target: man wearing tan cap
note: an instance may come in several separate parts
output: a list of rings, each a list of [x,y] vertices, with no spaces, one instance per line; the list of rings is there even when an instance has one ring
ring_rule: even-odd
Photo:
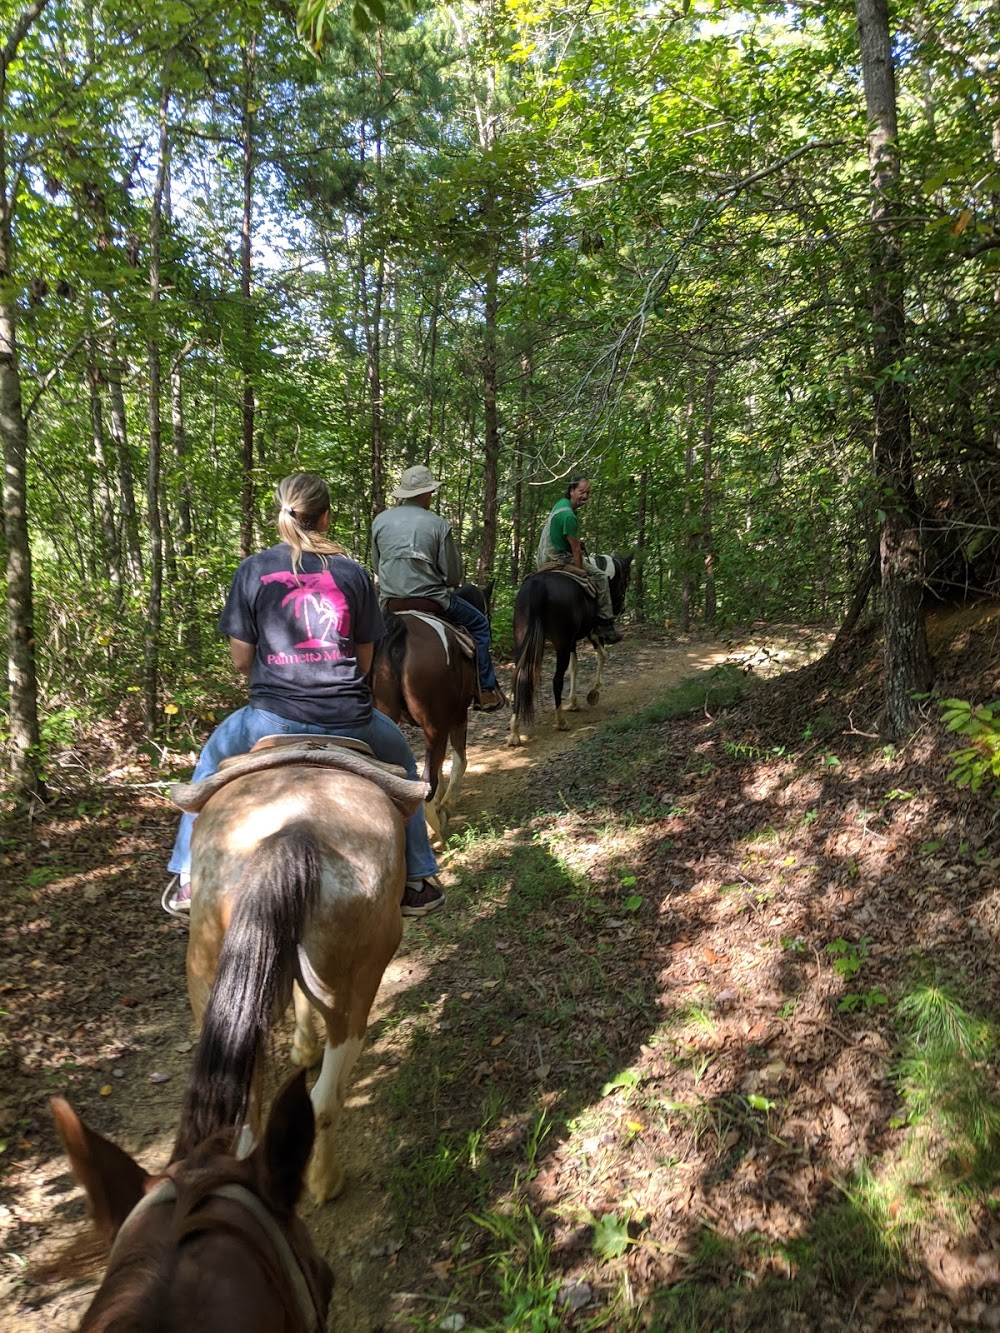
[[[442,618],[469,630],[476,643],[480,699],[474,706],[491,713],[505,704],[490,655],[490,630],[488,618],[452,590],[463,582],[462,561],[449,524],[441,515],[430,511],[431,500],[442,484],[427,466],[415,465],[404,470],[399,485],[390,493],[399,503],[377,515],[372,527],[372,563],[379,580],[379,593],[382,604],[391,599],[426,598],[438,604]]]

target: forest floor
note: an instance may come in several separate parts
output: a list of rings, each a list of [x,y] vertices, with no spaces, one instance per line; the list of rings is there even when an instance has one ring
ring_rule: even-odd
[[[877,645],[865,643],[839,677],[810,662],[827,640],[818,634],[763,627],[736,641],[679,642],[634,631],[609,658],[603,700],[556,734],[546,717],[522,750],[507,750],[504,717],[476,717],[459,822],[445,861],[446,911],[408,926],[379,996],[344,1121],[349,1183],[336,1203],[302,1210],[337,1277],[330,1327],[362,1333],[385,1329],[796,1329],[1000,1327],[1000,1222],[968,1156],[924,1126],[918,1156],[897,1067],[906,1042],[898,1002],[922,976],[955,983],[976,1015],[998,1012],[995,942],[1000,926],[993,802],[946,783],[954,743],[932,709],[906,747],[886,748],[873,735],[879,695]],[[34,1282],[30,1273],[80,1227],[82,1200],[63,1163],[45,1101],[65,1093],[89,1122],[154,1168],[168,1157],[192,1042],[184,985],[185,928],[162,917],[157,899],[175,819],[146,761],[125,735],[110,731],[53,771],[62,795],[31,821],[4,828],[0,1039],[0,1328],[26,1333],[75,1327],[93,1286]],[[930,624],[942,695],[984,700],[1000,695],[1000,607],[939,616]],[[648,708],[692,676],[699,680],[681,710]],[[717,695],[735,676],[745,682],[727,707]]]

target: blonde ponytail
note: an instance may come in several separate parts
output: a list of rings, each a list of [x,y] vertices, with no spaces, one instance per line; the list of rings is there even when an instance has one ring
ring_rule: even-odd
[[[348,555],[347,549],[317,530],[317,525],[330,508],[329,490],[326,484],[319,476],[309,473],[297,473],[282,479],[276,487],[275,496],[277,510],[276,521],[279,537],[292,549],[292,571],[298,573],[303,552],[319,555]]]

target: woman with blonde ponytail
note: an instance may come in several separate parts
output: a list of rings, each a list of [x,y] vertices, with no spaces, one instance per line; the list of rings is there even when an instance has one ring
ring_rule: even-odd
[[[402,732],[388,717],[374,709],[367,681],[375,644],[386,632],[371,578],[329,535],[330,503],[326,482],[312,473],[298,473],[283,479],[276,488],[276,522],[280,543],[241,562],[219,621],[219,630],[229,637],[232,662],[249,679],[250,703],[225,719],[208,738],[193,774],[194,782],[215,773],[224,759],[247,752],[263,736],[282,734],[339,734],[367,742],[379,758],[404,767],[411,778],[418,777],[413,754]],[[435,879],[437,867],[421,809],[406,824],[407,879],[402,908],[403,915],[422,916],[444,905],[444,896]],[[194,816],[184,814],[169,863],[172,878],[160,901],[170,914],[184,917],[190,909],[190,842]]]

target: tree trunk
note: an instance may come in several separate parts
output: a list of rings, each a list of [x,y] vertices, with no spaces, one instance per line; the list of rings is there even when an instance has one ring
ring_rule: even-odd
[[[243,344],[241,360],[242,395],[242,472],[240,544],[242,557],[246,558],[253,551],[255,508],[254,465],[255,401],[253,379],[255,323],[252,302],[252,233],[255,160],[254,141],[255,128],[254,107],[256,63],[256,39],[251,35],[243,45],[242,145],[243,209],[241,228],[240,272],[243,313]]]
[[[3,440],[4,473],[3,502],[7,573],[8,677],[12,788],[20,799],[43,794],[39,730],[32,571],[27,501],[28,431],[22,404],[12,260],[14,194],[8,178],[7,113],[7,73],[24,37],[45,7],[48,0],[35,0],[17,17],[0,51],[0,434]]]
[[[692,515],[693,511],[695,460],[695,431],[694,376],[692,371],[686,406],[686,435],[684,465],[684,496],[683,527],[684,539],[683,572],[681,588],[680,631],[683,635],[689,633],[694,599],[694,578],[697,544]],[[662,557],[660,565],[662,579]]]
[[[184,609],[184,639],[186,648],[194,660],[198,660],[201,649],[200,626],[197,613],[197,581],[195,569],[192,511],[187,463],[187,438],[184,419],[183,384],[182,370],[184,357],[189,347],[182,350],[171,363],[170,384],[173,454],[176,474],[178,479],[178,506],[177,539],[180,573],[181,596]]]
[[[113,335],[108,339],[106,353],[110,409],[109,432],[117,462],[122,511],[123,544],[127,550],[132,583],[141,581],[145,569],[139,533],[139,523],[135,498],[135,483],[128,437],[126,408],[122,386],[123,370],[116,340]]]
[[[641,623],[646,621],[644,564],[647,539],[648,469],[644,462],[640,470],[639,485],[637,523],[637,557],[635,563],[635,577],[633,582],[636,618]],[[647,418],[646,429],[648,450],[650,446],[650,426]]]
[[[923,615],[922,557],[913,466],[910,410],[906,387],[899,373],[906,361],[906,334],[904,265],[896,206],[900,171],[895,80],[886,0],[857,0],[856,9],[869,132],[868,145],[870,176],[872,240],[872,377],[874,385],[874,465],[877,490],[882,497],[881,563],[884,625],[884,687],[882,728],[888,739],[898,739],[911,729],[915,708],[914,694],[928,690],[932,676]]]
[[[95,339],[90,334],[87,338],[87,379],[89,394],[93,450],[101,530],[109,580],[113,590],[115,606],[121,608],[123,583],[120,564],[120,544],[116,526],[114,508],[110,485],[113,470],[108,463],[101,395],[101,376],[95,349]]]
[[[150,535],[149,584],[143,658],[143,707],[145,733],[150,740],[155,736],[159,722],[159,665],[158,658],[162,613],[163,549],[159,497],[161,477],[162,428],[161,423],[161,360],[159,330],[161,282],[160,267],[160,227],[169,168],[168,113],[170,96],[165,77],[160,102],[159,158],[150,215],[150,259],[147,351],[149,444],[147,474],[147,504]]]
[[[714,509],[713,464],[714,410],[717,369],[714,360],[709,363],[706,380],[702,453],[703,480],[702,503],[701,542],[705,582],[703,616],[704,624],[712,624],[716,616],[715,562],[713,529]]]
[[[493,574],[497,539],[499,434],[497,400],[497,376],[498,257],[494,249],[486,279],[484,344],[482,357],[484,396],[484,472],[482,506],[482,531],[477,570],[477,582],[483,587]]]

